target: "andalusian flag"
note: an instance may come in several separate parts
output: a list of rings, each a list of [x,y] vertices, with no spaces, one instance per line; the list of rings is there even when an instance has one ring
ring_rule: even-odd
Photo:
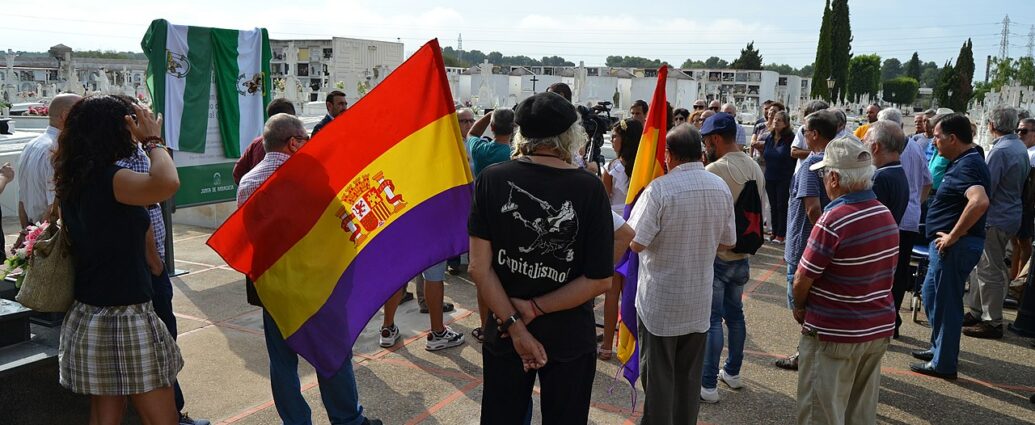
[[[655,91],[648,109],[648,114],[638,149],[634,167],[631,174],[624,216],[628,219],[636,200],[651,181],[665,174],[664,158],[667,123],[666,85],[668,65],[663,65],[658,71],[658,78]],[[635,305],[638,271],[638,254],[628,250],[626,256],[617,271],[625,276],[620,312],[619,337],[617,357],[623,364],[623,374],[633,387],[639,376],[639,363],[637,337],[637,318]]]
[[[242,31],[170,24],[162,18],[152,22],[141,43],[142,48],[149,58],[147,83],[152,95],[154,110],[164,114],[164,137],[171,148],[187,152],[204,153],[209,116],[209,106],[214,81],[218,106],[215,116],[219,121],[220,134],[226,158],[238,158],[244,147],[261,134],[265,118],[265,107],[270,101],[270,69],[271,52],[268,35],[265,29]]]
[[[414,276],[430,266],[468,250],[466,223],[472,195],[472,180],[438,41],[427,43],[377,87],[327,126],[279,169],[207,242],[231,267],[248,275],[256,284],[257,292],[290,346],[309,361],[324,376],[334,375],[349,357],[355,339],[384,302]]]

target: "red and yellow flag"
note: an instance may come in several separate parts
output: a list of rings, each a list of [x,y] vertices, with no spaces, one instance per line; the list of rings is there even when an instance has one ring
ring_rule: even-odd
[[[472,179],[460,133],[454,105],[437,40],[432,39],[372,91],[330,123],[268,179],[207,241],[233,268],[248,275],[255,283],[257,292],[289,345],[305,358],[324,376],[331,376],[348,360],[354,340],[383,303],[410,279],[428,267],[467,250],[466,213],[470,208]]]
[[[634,167],[631,174],[624,216],[628,218],[637,199],[650,182],[666,173],[664,156],[667,125],[667,112],[666,89],[668,66],[664,63],[659,70],[656,88],[649,106],[644,130],[640,140]],[[635,307],[638,267],[638,255],[630,251],[617,271],[625,276],[621,302],[618,346],[616,354],[623,366],[623,374],[633,386],[639,376],[636,312]]]

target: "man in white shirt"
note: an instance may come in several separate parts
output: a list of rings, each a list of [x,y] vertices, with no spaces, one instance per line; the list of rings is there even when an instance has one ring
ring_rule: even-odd
[[[738,122],[736,126],[736,144],[740,146],[747,146],[747,138],[746,133],[743,128]],[[736,123],[737,114],[737,110],[734,104],[730,103],[725,103],[722,108],[722,112],[726,113],[733,117]]]
[[[49,124],[45,132],[28,143],[24,148],[17,167],[17,177],[19,193],[18,212],[20,223],[23,229],[29,225],[44,220],[54,201],[54,196],[52,155],[57,146],[57,140],[71,108],[82,97],[75,94],[61,94],[54,97],[49,106]]]
[[[727,184],[719,177],[707,171],[701,163],[702,137],[696,128],[684,123],[672,129],[666,136],[666,162],[670,173],[655,180],[643,191],[630,216],[629,223],[636,233],[630,248],[641,256],[635,305],[639,321],[638,328],[641,380],[646,394],[643,423],[656,424],[684,424],[697,422],[705,345],[710,324],[710,309],[712,301],[713,263],[718,250],[731,248],[737,241],[732,196]]]

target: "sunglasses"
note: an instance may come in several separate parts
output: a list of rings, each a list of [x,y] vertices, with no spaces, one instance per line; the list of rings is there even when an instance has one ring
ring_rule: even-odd
[[[1016,133],[1021,136],[1025,136],[1025,135],[1032,130],[1025,128],[1021,129],[1017,129]]]
[[[712,108],[707,108],[713,111],[717,112],[721,109],[718,107],[710,107]]]
[[[705,105],[693,105],[693,109],[696,110],[701,110],[705,109]]]

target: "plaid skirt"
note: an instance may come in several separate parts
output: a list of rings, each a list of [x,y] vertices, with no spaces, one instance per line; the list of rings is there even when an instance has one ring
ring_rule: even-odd
[[[151,302],[133,305],[102,307],[88,305],[76,301],[67,313],[62,325],[59,346],[59,368],[60,384],[75,393],[94,395],[129,395],[143,393],[172,385],[183,366],[183,361],[175,341],[154,311]]]

